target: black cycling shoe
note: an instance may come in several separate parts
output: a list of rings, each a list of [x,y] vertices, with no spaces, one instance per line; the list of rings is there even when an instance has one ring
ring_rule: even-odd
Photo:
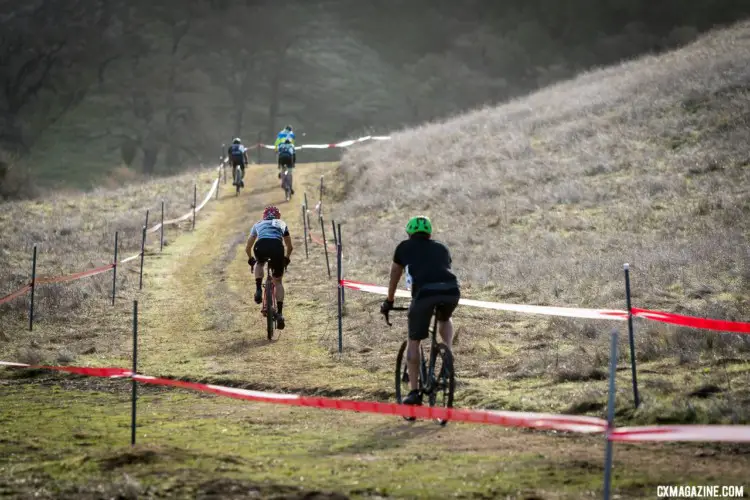
[[[255,300],[256,304],[261,304],[262,302],[262,291],[261,289],[257,289],[254,296],[254,302]]]
[[[295,193],[293,189],[290,189],[290,193],[293,195]]]
[[[418,390],[411,390],[407,396],[402,400],[402,404],[409,405],[422,405],[422,396]]]
[[[285,327],[285,322],[284,318],[281,314],[277,314],[276,317],[276,328],[279,330],[283,330]]]

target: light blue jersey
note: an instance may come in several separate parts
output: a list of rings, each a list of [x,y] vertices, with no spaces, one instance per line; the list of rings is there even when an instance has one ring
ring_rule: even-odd
[[[255,224],[251,229],[250,236],[255,236],[258,240],[263,239],[274,239],[283,240],[283,237],[290,235],[288,228],[284,221],[277,219],[271,219],[269,220],[263,220]]]
[[[279,156],[287,156],[292,157],[294,154],[294,147],[292,144],[282,143],[278,145],[278,152]]]
[[[243,145],[239,144],[232,144],[229,149],[230,155],[235,158],[238,159],[243,159],[244,155],[247,150],[246,149]]]

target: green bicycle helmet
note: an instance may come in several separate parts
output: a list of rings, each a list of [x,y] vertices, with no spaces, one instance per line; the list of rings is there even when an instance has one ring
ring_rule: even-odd
[[[406,233],[410,236],[416,233],[425,233],[431,236],[432,232],[432,226],[431,222],[429,218],[425,216],[416,216],[411,218],[408,222],[406,226]]]

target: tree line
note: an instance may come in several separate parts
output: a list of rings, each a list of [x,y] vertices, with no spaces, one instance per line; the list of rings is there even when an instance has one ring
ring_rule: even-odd
[[[733,0],[565,0],[428,0],[363,2],[354,0],[297,0],[279,3],[261,0],[205,0],[148,2],[144,0],[0,0],[0,149],[22,160],[46,137],[62,134],[78,149],[106,155],[147,174],[172,172],[188,159],[211,159],[220,153],[219,146],[235,135],[250,143],[271,140],[276,130],[289,122],[311,142],[341,139],[369,132],[383,132],[448,116],[474,107],[500,102],[593,67],[609,64],[644,53],[663,51],[689,42],[703,31],[750,16],[750,3]]]

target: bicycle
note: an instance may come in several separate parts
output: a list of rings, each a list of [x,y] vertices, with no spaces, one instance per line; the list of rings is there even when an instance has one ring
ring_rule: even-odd
[[[266,268],[267,266],[266,280],[263,286],[263,294],[261,314],[266,317],[267,335],[267,339],[271,342],[276,326],[277,305],[276,302],[276,287],[273,279],[270,262],[268,262]],[[270,298],[270,309],[269,306],[269,296]]]
[[[285,200],[290,201],[292,195],[291,192],[292,188],[291,185],[289,169],[286,167],[281,175],[282,179],[282,187],[285,192]]]
[[[242,171],[241,167],[238,163],[234,169],[234,183],[236,187],[236,196],[238,196],[240,192],[241,188],[242,178]]]
[[[277,315],[276,286],[273,279],[270,262],[267,262],[266,280],[263,285],[263,289],[261,313],[266,318],[267,334],[267,338],[269,341],[273,340],[273,335],[276,328]],[[256,260],[251,269],[251,273],[254,269],[254,266],[259,264]],[[270,298],[270,315],[269,312],[269,296]]]
[[[435,407],[438,397],[442,392],[443,400],[443,407],[452,409],[455,389],[455,377],[452,354],[445,344],[436,341],[437,324],[437,309],[443,304],[436,304],[432,314],[432,328],[430,332],[431,342],[429,360],[425,359],[423,344],[420,344],[419,381],[418,389],[421,396],[427,396],[429,407]],[[400,405],[403,401],[402,390],[405,390],[407,395],[410,390],[409,379],[406,356],[408,341],[404,341],[399,349],[396,362],[395,381],[396,400]],[[408,311],[409,307],[395,307],[390,310],[399,311]],[[441,426],[445,426],[448,421],[443,419],[435,419]],[[384,313],[386,323],[391,326],[388,312]],[[440,368],[435,376],[437,360],[440,360]],[[416,417],[402,417],[408,421],[415,421]]]

